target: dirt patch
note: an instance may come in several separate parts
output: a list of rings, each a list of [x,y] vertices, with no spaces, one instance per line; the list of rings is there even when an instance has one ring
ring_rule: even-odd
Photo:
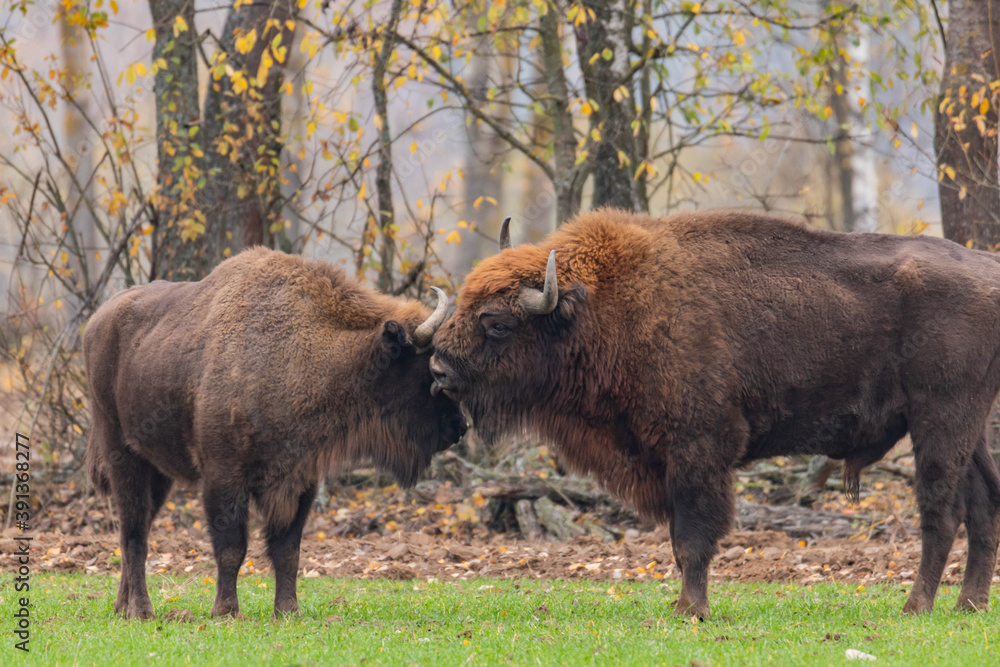
[[[476,576],[585,579],[592,580],[654,580],[679,576],[664,529],[641,533],[633,539],[609,543],[588,535],[567,543],[518,541],[498,534],[487,539],[456,540],[400,531],[383,536],[372,534],[359,538],[319,538],[309,534],[303,539],[300,576],[395,579],[465,579]],[[828,538],[811,544],[793,540],[783,533],[763,532],[736,532],[726,537],[711,569],[712,579],[751,582],[793,582],[808,584],[823,581],[910,583],[915,575],[920,557],[920,541],[913,539],[900,543]],[[81,536],[44,533],[36,535],[32,546],[32,567],[37,571],[81,571],[93,573],[120,573],[120,554],[117,536],[108,534]],[[153,533],[146,571],[203,577],[214,576],[215,568],[208,536],[187,532],[165,535]],[[270,574],[270,568],[261,539],[252,540],[242,574]],[[944,576],[945,583],[960,583],[967,546],[963,538],[954,544]],[[0,538],[0,567],[8,572],[16,568],[14,530]]]

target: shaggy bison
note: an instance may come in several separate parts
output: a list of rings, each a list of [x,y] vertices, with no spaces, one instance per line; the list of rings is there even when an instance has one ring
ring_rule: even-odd
[[[393,473],[402,484],[411,484],[436,453],[460,439],[466,424],[454,401],[430,393],[432,379],[428,365],[431,337],[444,318],[448,302],[441,291],[433,314],[420,303],[370,292],[330,265],[257,247],[221,263],[204,281],[189,283],[156,282],[117,293],[89,321],[83,341],[93,419],[87,450],[91,480],[100,491],[112,494],[120,516],[122,573],[115,609],[129,618],[154,616],[145,581],[148,530],[174,480],[200,481],[218,572],[213,616],[238,613],[237,574],[246,554],[248,508],[251,498],[262,516],[268,552],[276,573],[275,614],[297,610],[296,582],[301,534],[322,473],[366,459]]]
[[[708,617],[707,580],[709,564],[733,518],[732,469],[751,461],[782,454],[823,454],[845,461],[845,483],[856,497],[859,470],[881,458],[907,432],[912,436],[923,537],[922,561],[904,612],[929,612],[959,523],[965,522],[969,538],[968,562],[958,608],[986,609],[1000,533],[1000,478],[984,441],[987,416],[1000,387],[1000,258],[935,238],[825,233],[768,214],[736,211],[680,214],[660,219],[611,209],[581,215],[538,246],[509,247],[505,224],[500,254],[485,260],[466,278],[457,311],[435,336],[434,387],[464,403],[478,432],[488,442],[505,433],[528,431],[551,441],[569,467],[596,475],[603,484],[653,519],[667,521],[683,582],[675,613]]]

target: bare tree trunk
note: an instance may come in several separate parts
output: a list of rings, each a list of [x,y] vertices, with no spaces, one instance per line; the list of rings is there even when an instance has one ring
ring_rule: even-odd
[[[244,5],[230,11],[219,43],[227,64],[235,70],[232,77],[220,70],[212,75],[204,106],[205,161],[209,187],[205,188],[202,207],[209,222],[206,256],[212,266],[242,249],[254,245],[274,246],[276,237],[282,226],[280,182],[278,173],[283,145],[280,140],[282,87],[284,79],[284,66],[292,45],[292,33],[287,23],[296,17],[297,7],[295,0],[275,0]]]
[[[386,293],[391,293],[393,289],[393,267],[395,255],[395,241],[393,228],[394,218],[394,209],[391,184],[392,169],[391,138],[387,109],[386,83],[385,78],[388,62],[393,52],[396,28],[402,9],[402,0],[393,0],[388,24],[382,34],[382,43],[378,54],[376,55],[372,78],[376,122],[379,135],[379,163],[376,170],[376,181],[379,223],[381,235],[380,262],[381,266],[377,285],[380,290]]]
[[[200,148],[198,138],[200,111],[198,95],[197,60],[197,34],[194,22],[194,0],[149,0],[156,38],[152,57],[154,63],[163,59],[169,66],[157,70],[154,82],[156,114],[158,170],[157,174],[159,190],[156,200],[157,217],[154,239],[151,279],[186,280],[199,279],[210,271],[211,265],[206,256],[204,238],[197,232],[207,224],[201,217],[197,202],[198,183],[203,176],[202,160],[190,151]]]
[[[569,110],[569,95],[563,60],[562,38],[560,34],[561,8],[558,0],[549,0],[547,11],[540,19],[540,32],[544,77],[548,92],[546,108],[552,122],[554,148],[555,176],[553,184],[556,192],[556,221],[557,225],[573,217],[580,209],[582,197],[582,177],[580,168],[576,163],[576,139],[573,128],[572,116]]]
[[[939,192],[944,236],[956,242],[980,249],[995,249],[1000,242],[1000,190],[998,184],[997,98],[990,92],[989,83],[1000,78],[1000,0],[953,0],[949,4],[949,18],[945,54],[945,63],[935,120],[935,149],[939,174]]]
[[[625,0],[584,0],[582,7],[593,15],[577,32],[578,51],[587,96],[597,104],[591,115],[591,130],[594,141],[593,169],[594,181],[593,207],[613,206],[631,210],[640,209],[640,204],[633,185],[633,173],[639,166],[638,154],[632,132],[635,110],[632,96],[627,33],[630,22],[625,19],[630,10]]]

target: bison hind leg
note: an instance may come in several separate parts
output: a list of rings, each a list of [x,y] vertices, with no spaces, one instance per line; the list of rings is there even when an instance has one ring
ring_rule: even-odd
[[[117,442],[108,441],[107,472],[115,505],[118,511],[120,523],[120,540],[122,559],[122,576],[114,610],[128,618],[148,619],[156,617],[146,588],[145,569],[148,546],[148,535],[152,519],[153,489],[154,475],[160,475],[150,463]]]
[[[289,522],[286,513],[268,512],[266,508],[269,499],[266,495],[260,503],[264,509],[264,514],[268,516],[268,522],[265,528],[268,555],[274,567],[276,581],[274,611],[275,616],[297,612],[299,608],[297,598],[296,585],[301,539],[304,526],[316,494],[316,485],[310,485],[295,500],[294,514]]]
[[[968,535],[968,552],[966,572],[956,606],[957,610],[982,611],[988,609],[990,587],[1000,541],[1000,477],[987,446],[985,436],[979,439],[968,470],[965,485],[962,512]]]
[[[922,549],[918,572],[903,611],[910,614],[932,612],[936,594],[962,515],[965,502],[964,483],[978,439],[982,437],[985,419],[978,419],[969,413],[970,407],[939,404],[936,409],[928,409],[913,421],[911,428],[916,467],[916,494],[920,513]],[[965,425],[971,422],[978,423],[978,428],[970,429]]]

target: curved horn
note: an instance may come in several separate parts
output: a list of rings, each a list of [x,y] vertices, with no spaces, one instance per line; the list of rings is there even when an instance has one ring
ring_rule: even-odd
[[[555,261],[555,249],[549,253],[543,291],[532,288],[523,288],[520,297],[520,303],[528,313],[535,315],[543,315],[553,312],[558,302],[558,290]]]
[[[447,296],[439,287],[430,287],[437,295],[437,305],[433,313],[421,324],[414,330],[413,337],[415,344],[419,347],[423,347],[430,343],[435,331],[445,322],[449,301]]]
[[[501,251],[512,247],[509,230],[509,225],[512,218],[508,215],[502,222],[500,230],[499,241],[499,246]]]

